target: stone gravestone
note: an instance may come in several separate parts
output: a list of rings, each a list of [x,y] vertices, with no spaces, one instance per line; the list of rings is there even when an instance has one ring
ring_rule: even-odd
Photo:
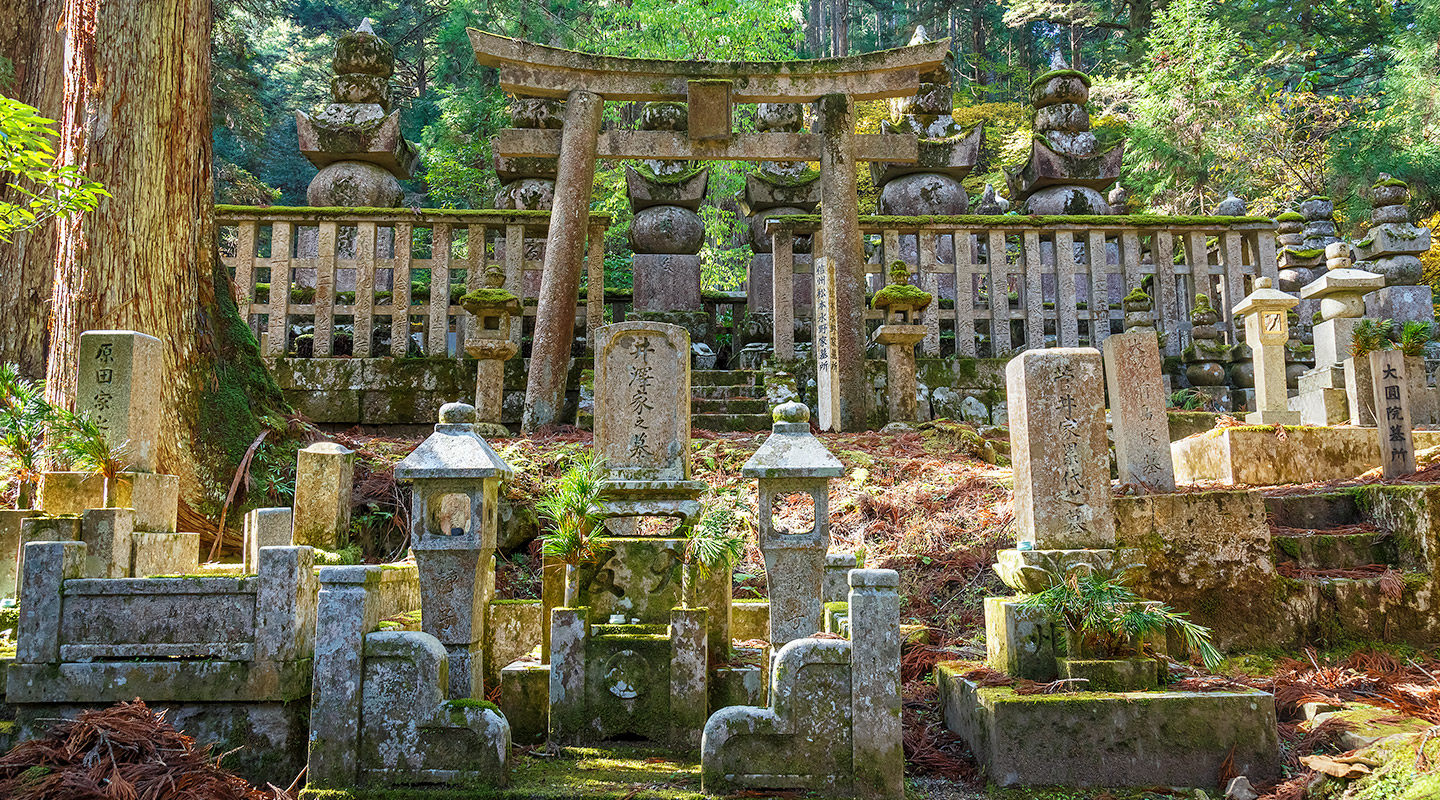
[[[1120,484],[1134,484],[1156,492],[1174,492],[1175,484],[1158,339],[1154,331],[1136,331],[1106,337],[1103,343],[1105,374],[1108,387],[1119,479]]]
[[[259,561],[259,552],[262,547],[283,546],[293,546],[293,509],[286,507],[258,508],[247,512],[243,518],[243,568],[246,573],[255,572]]]
[[[353,482],[354,452],[335,442],[318,442],[298,451],[293,533],[295,544],[334,550],[341,546],[349,530]]]
[[[1231,310],[1235,317],[1244,319],[1245,339],[1253,354],[1256,408],[1245,416],[1250,424],[1300,424],[1300,411],[1289,411],[1286,369],[1286,345],[1289,339],[1287,312],[1298,304],[1298,299],[1274,288],[1270,278],[1260,277],[1255,280],[1253,291]]]
[[[1092,348],[1054,348],[1025,351],[1007,363],[1007,396],[1014,476],[1014,513],[1020,542],[1031,542],[1036,550],[1114,547],[1115,533],[1109,478],[1109,446],[1107,441],[1100,352]]]
[[[1372,351],[1369,356],[1371,375],[1373,380],[1380,461],[1384,477],[1388,479],[1415,472],[1416,466],[1405,366],[1404,353],[1398,350]]]
[[[157,338],[133,331],[100,330],[81,333],[76,411],[90,414],[105,431],[111,446],[123,446],[125,471],[155,472],[160,418],[160,388],[162,379],[161,342]]]
[[[595,359],[595,394],[594,449],[611,481],[628,482],[684,481],[690,479],[690,342],[688,333],[680,326],[642,321],[613,324],[600,329]]]

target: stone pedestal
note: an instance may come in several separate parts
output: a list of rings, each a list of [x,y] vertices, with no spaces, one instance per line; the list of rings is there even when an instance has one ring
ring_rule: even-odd
[[[1361,320],[1357,318],[1344,317],[1322,321],[1314,326],[1315,352],[1317,368],[1339,364],[1350,356],[1354,328]]]
[[[1384,477],[1390,479],[1415,472],[1416,465],[1405,358],[1400,351],[1388,350],[1369,353],[1369,363],[1374,389],[1373,397],[1381,466]]]
[[[243,568],[246,573],[254,572],[257,568],[260,548],[275,546],[293,546],[293,509],[285,507],[253,509],[245,514],[243,522]]]
[[[702,311],[700,276],[702,257],[698,255],[672,254],[638,254],[633,255],[634,299],[634,310],[643,312]]]
[[[1289,398],[1288,405],[1290,410],[1299,413],[1301,425],[1326,426],[1347,422],[1350,414],[1345,388],[1344,368],[1339,363],[1324,367],[1317,367],[1306,372],[1299,379],[1297,396]]]
[[[876,329],[874,341],[886,347],[887,361],[887,401],[889,422],[917,422],[917,388],[915,346],[926,336],[926,327],[922,325],[905,325],[885,324]]]
[[[342,546],[349,533],[353,484],[354,452],[335,442],[318,442],[298,451],[294,513],[294,540],[297,545],[307,545],[326,550],[335,550]]]
[[[1299,413],[1289,410],[1286,377],[1285,346],[1289,339],[1287,311],[1299,303],[1297,299],[1273,288],[1270,278],[1256,278],[1253,292],[1233,308],[1236,319],[1243,317],[1247,344],[1252,353],[1255,402],[1253,409],[1245,418],[1250,424],[1299,424]]]

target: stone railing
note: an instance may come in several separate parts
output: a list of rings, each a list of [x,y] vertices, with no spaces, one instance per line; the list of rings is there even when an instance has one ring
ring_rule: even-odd
[[[1164,354],[1178,355],[1189,339],[1189,315],[1196,292],[1209,295],[1223,315],[1222,330],[1233,331],[1230,308],[1246,294],[1248,277],[1277,275],[1275,222],[1259,217],[1173,217],[1142,215],[1103,217],[1034,217],[969,215],[949,217],[861,216],[859,227],[873,249],[866,261],[869,293],[884,284],[889,265],[898,260],[908,263],[913,282],[937,297],[923,318],[928,330],[922,346],[925,356],[1002,357],[1041,342],[1046,346],[1099,346],[1124,317],[1120,300],[1149,274],[1157,328],[1164,333]],[[810,256],[795,257],[795,236],[814,236],[813,253],[823,253],[819,215],[773,217],[766,224],[774,245],[773,269],[774,349],[779,360],[794,358],[795,274],[813,272]],[[991,307],[991,287],[1004,285],[1009,301],[999,314]],[[872,327],[880,323],[881,312],[869,309],[866,316]],[[942,351],[942,339],[952,336],[955,345]]]
[[[216,219],[223,261],[233,276],[237,302],[262,344],[262,355],[325,357],[348,354],[356,357],[421,355],[461,357],[469,315],[457,304],[459,293],[483,287],[486,269],[495,264],[505,271],[505,287],[521,299],[526,319],[534,320],[549,212],[484,210],[322,208],[217,206]],[[588,236],[592,275],[600,274],[607,215],[591,215]],[[586,312],[579,320],[597,326],[604,308],[599,284],[592,282],[586,298]],[[520,346],[528,326],[515,323],[511,336]],[[312,334],[310,347],[297,347],[297,337]],[[524,247],[507,247],[505,243],[524,239]]]

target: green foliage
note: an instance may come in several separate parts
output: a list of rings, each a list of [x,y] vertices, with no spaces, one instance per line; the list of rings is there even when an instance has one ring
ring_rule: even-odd
[[[743,557],[746,539],[739,529],[740,518],[737,507],[738,501],[734,496],[711,494],[704,499],[700,519],[685,532],[686,542],[682,559],[687,564],[696,567],[702,576],[731,569]]]
[[[576,566],[594,561],[603,540],[603,515],[600,506],[600,485],[604,472],[598,459],[589,451],[576,456],[563,474],[547,492],[535,502],[534,509],[540,518],[549,522],[551,529],[543,538],[542,553],[555,558],[568,565]]]
[[[1185,388],[1171,393],[1167,400],[1167,407],[1187,411],[1196,411],[1203,410],[1209,402],[1205,394],[1193,388]]]
[[[13,233],[29,230],[53,218],[62,218],[95,209],[102,197],[110,196],[99,183],[87,181],[76,167],[55,164],[56,154],[50,139],[56,136],[52,121],[39,116],[35,108],[0,95],[0,178],[8,179],[7,185],[13,194],[0,198],[0,241],[8,242]]]
[[[1407,357],[1423,357],[1426,344],[1435,339],[1435,323],[1413,320],[1404,322],[1398,337],[1398,347]]]
[[[17,485],[17,508],[28,508],[33,502],[33,491],[43,473],[46,454],[46,437],[57,418],[55,410],[44,398],[43,382],[29,380],[21,376],[15,364],[0,364],[0,480]]]
[[[128,441],[114,444],[109,441],[105,429],[90,412],[77,413],[59,409],[57,416],[55,454],[58,459],[72,470],[90,472],[101,476],[103,480],[104,507],[110,507],[110,487],[114,479],[125,466]]]
[[[906,284],[891,283],[880,289],[871,300],[872,307],[879,309],[899,304],[910,305],[916,310],[923,310],[931,303],[933,296],[919,287]]]
[[[1162,604],[1149,605],[1129,587],[1130,574],[1141,565],[1133,565],[1102,568],[1080,563],[1063,572],[1037,567],[1024,568],[1042,573],[1048,585],[1046,589],[1025,599],[1020,605],[1023,610],[1041,613],[1078,636],[1085,654],[1101,658],[1130,656],[1139,653],[1139,643],[1145,638],[1172,630],[1181,634],[1192,649],[1199,653],[1207,668],[1215,669],[1223,659],[1211,642],[1209,629],[1190,621],[1184,613],[1175,611]]]
[[[1393,320],[1379,320],[1367,318],[1358,322],[1352,331],[1352,341],[1350,351],[1351,356],[1357,359],[1364,359],[1372,352],[1389,349],[1392,347],[1391,336],[1394,326]]]

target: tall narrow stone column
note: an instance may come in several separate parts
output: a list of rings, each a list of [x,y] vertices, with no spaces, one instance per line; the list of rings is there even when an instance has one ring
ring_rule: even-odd
[[[823,255],[830,263],[834,282],[835,328],[831,333],[834,338],[840,384],[838,421],[840,430],[862,431],[866,423],[866,384],[864,380],[865,322],[865,300],[862,241],[858,221],[857,161],[854,137],[854,102],[848,95],[827,95],[816,100],[818,131],[824,138],[820,157]]]
[[[567,98],[551,220],[547,239],[522,424],[522,429],[526,434],[558,421],[564,405],[565,384],[573,336],[581,265],[585,252],[590,199],[604,98],[584,90],[574,90]]]

